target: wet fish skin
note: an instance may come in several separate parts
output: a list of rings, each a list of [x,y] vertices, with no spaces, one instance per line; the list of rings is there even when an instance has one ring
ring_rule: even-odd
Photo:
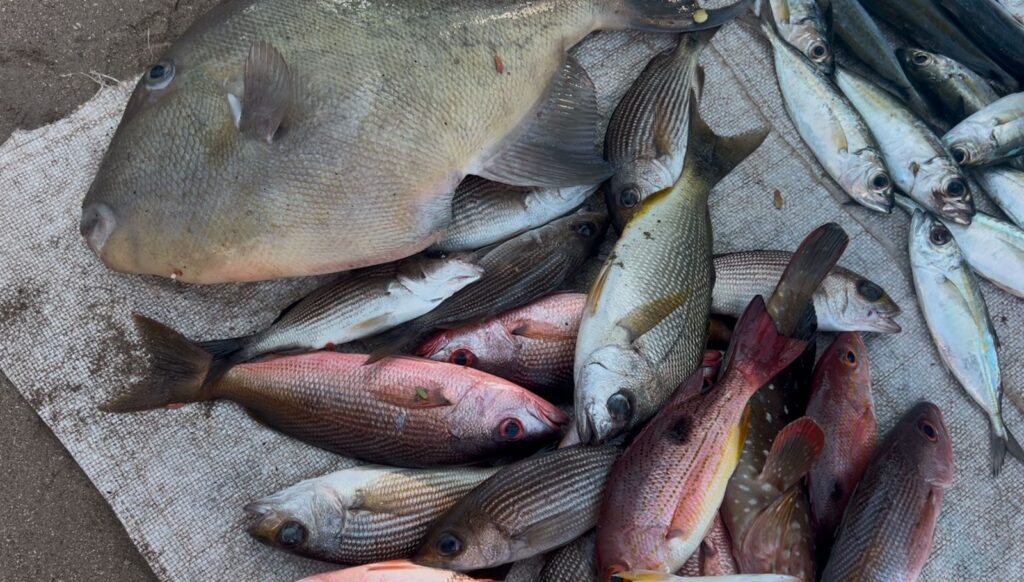
[[[744,429],[745,437],[737,466],[728,481],[720,513],[734,543],[734,554],[742,567],[746,561],[744,572],[760,571],[754,556],[743,556],[747,537],[758,518],[774,501],[783,496],[802,475],[786,475],[786,482],[782,483],[775,477],[769,479],[762,476],[775,442],[783,429],[802,416],[808,401],[815,356],[814,349],[808,349],[780,373],[768,381],[766,385],[753,394],[747,404]],[[801,558],[814,558],[811,552],[803,551]],[[793,571],[783,571],[780,567],[779,573],[797,574]]]
[[[375,465],[365,465],[341,470],[303,481],[247,505],[244,510],[259,517],[249,531],[258,541],[310,558],[345,564],[362,564],[408,557],[417,548],[430,524],[472,489],[495,472],[495,468],[402,469]]]
[[[933,107],[921,94],[901,67],[896,55],[900,49],[893,47],[872,16],[858,0],[819,0],[818,5],[824,10],[826,5],[830,5],[833,17],[833,27],[836,34],[847,48],[876,73],[894,85],[909,106],[924,119],[933,121],[934,115]]]
[[[1024,1],[1020,0],[998,0],[1001,5],[1009,12],[1011,13],[1018,22],[1024,23]]]
[[[775,68],[784,105],[800,136],[825,170],[852,199],[872,210],[889,213],[893,206],[892,180],[886,168],[874,137],[853,106],[833,84],[829,76],[814,66],[797,51],[787,44],[769,24],[762,24],[773,50]]]
[[[597,576],[596,550],[595,545],[595,532],[589,532],[570,544],[566,545],[552,553],[541,572],[538,582],[593,582]]]
[[[391,265],[372,267],[345,274],[317,289],[288,308],[269,327],[250,336],[200,343],[215,356],[214,368],[224,368],[271,353],[312,351],[369,337],[421,316],[434,309],[451,296],[481,277],[483,270],[470,256],[455,256],[437,259],[419,256]]]
[[[987,309],[976,279],[967,264],[955,238],[946,227],[916,209],[913,213],[909,247],[914,286],[925,321],[943,362],[956,379],[987,416],[990,424],[992,469],[994,475],[999,473],[1007,450],[1024,463],[1024,452],[1004,423],[1001,413],[1002,384],[995,339]]]
[[[919,83],[941,105],[948,121],[958,123],[970,115],[999,99],[999,95],[987,80],[964,65],[943,55],[916,48],[896,48],[896,54],[905,73]]]
[[[704,377],[701,371],[696,372],[634,440],[614,468],[602,503],[597,535],[600,580],[607,581],[615,574],[634,570],[675,571],[696,551],[721,504],[728,480],[739,460],[746,422],[742,422],[747,401],[762,386],[804,352],[808,341],[780,337],[763,301],[757,297],[737,324],[733,342],[731,359],[717,384],[702,396],[697,390]]]
[[[976,273],[1006,292],[1019,297],[1024,297],[1024,230],[1013,225],[977,211],[970,225],[965,226],[943,220],[943,225],[951,232],[967,262]],[[897,203],[912,213],[916,206],[903,196],[897,196]]]
[[[699,57],[716,30],[682,35],[677,46],[654,57],[619,103],[609,123],[605,141],[605,155],[616,173],[610,179],[606,190],[608,203],[615,225],[620,231],[646,198],[675,184],[682,172],[686,149],[689,105],[692,86],[700,94],[702,73],[698,72]]]
[[[1005,159],[1012,158],[1024,153],[1024,92],[1007,95],[971,115],[952,128],[942,139],[957,163],[963,166],[989,165]]]
[[[1017,83],[1013,76],[992,60],[976,45],[970,39],[940,6],[938,2],[931,0],[912,0],[901,2],[892,2],[888,0],[861,0],[864,6],[878,17],[882,21],[892,26],[902,35],[915,40],[926,49],[943,54],[1000,83],[1009,90],[1016,90]]]
[[[1016,169],[1004,166],[977,168],[972,174],[988,196],[1017,227],[1024,228],[1024,172]]]
[[[846,507],[877,446],[877,431],[871,387],[871,372],[867,349],[858,333],[842,333],[837,336],[822,355],[814,371],[811,396],[806,415],[815,420],[824,430],[824,449],[808,475],[807,481],[815,543],[821,563],[825,562]]]
[[[731,537],[720,515],[716,515],[708,531],[697,550],[687,561],[677,573],[683,576],[725,576],[739,573],[733,554],[733,547]]]
[[[386,562],[364,565],[326,573],[319,574],[301,579],[296,582],[391,582],[397,579],[409,582],[498,582],[490,579],[475,578],[456,572],[441,570],[417,565],[405,560],[395,560]]]
[[[168,327],[139,316],[135,319],[152,362],[146,379],[99,408],[113,413],[154,409],[174,404],[219,399],[230,400],[244,407],[263,423],[312,445],[369,462],[412,467],[470,463],[533,448],[556,437],[569,419],[556,407],[520,387],[476,370],[428,360],[401,358],[366,366],[367,355],[319,352],[237,365],[217,380],[206,382],[211,356]]]
[[[884,333],[899,333],[901,327],[893,320],[902,311],[881,287],[858,274],[838,266],[832,269],[814,295],[814,306],[819,330],[831,332],[840,331],[868,331]],[[714,257],[715,281],[712,297],[712,312],[738,317],[752,298],[757,295],[768,296],[792,257],[791,252],[772,250],[753,250],[718,255]]]
[[[831,44],[832,33],[831,27],[816,0],[769,0],[777,29],[781,37],[826,74],[831,74],[834,66],[834,54]]]
[[[622,450],[614,444],[599,447],[575,446],[532,457],[504,467],[466,496],[432,525],[414,560],[418,563],[463,571],[484,568],[524,559],[561,546],[579,537],[595,526],[601,497],[610,469]]]
[[[716,136],[700,117],[695,98],[690,100],[689,145],[683,171],[675,186],[647,199],[626,226],[588,295],[577,340],[574,369],[576,423],[582,443],[601,443],[639,424],[652,416],[684,379],[697,368],[705,348],[713,275],[711,256],[711,226],[707,200],[712,187],[760,145],[766,136],[765,131],[726,138]],[[679,248],[689,249],[689,253],[678,253]]]
[[[950,12],[967,34],[1006,70],[1012,73],[1018,78],[1024,77],[1024,24],[1019,21],[998,0],[940,0],[939,4]]]
[[[839,67],[835,74],[836,83],[859,113],[877,141],[895,186],[932,212],[960,224],[969,224],[974,212],[972,193],[965,177],[940,140],[922,120],[888,92],[855,73]]]
[[[431,250],[445,253],[476,250],[537,228],[571,212],[583,204],[596,189],[598,185],[557,188],[516,187],[498,183],[474,176],[469,176],[461,182],[455,192],[452,204],[452,218],[442,239],[430,247]]]
[[[574,61],[566,62],[566,51],[594,30],[635,28],[680,31],[717,27],[746,8],[745,4],[699,12],[694,3],[647,0],[547,0],[511,5],[505,0],[454,0],[441,9],[431,0],[413,0],[393,6],[380,3],[237,0],[210,11],[173,44],[137,85],[96,179],[85,198],[80,231],[108,268],[123,272],[159,275],[197,283],[246,281],[343,271],[411,256],[438,240],[451,215],[451,195],[463,177],[472,174],[530,186],[560,186],[600,181],[609,174],[596,149],[598,118],[591,82]],[[530,130],[524,122],[543,109],[543,100],[555,86],[567,89],[575,106],[560,135],[577,137],[550,141],[561,124],[550,120],[535,134],[549,138],[535,149],[515,148]]]
[[[657,582],[785,582],[800,582],[799,578],[787,575],[773,574],[751,574],[695,577],[687,576],[680,576],[658,572],[640,571],[633,572],[622,572],[612,579],[616,581]]]
[[[508,311],[494,318],[462,327],[439,331],[422,343],[416,352],[417,356],[473,367],[509,380],[532,390],[552,391],[559,394],[568,388],[571,395],[573,364],[577,334],[587,295],[575,293],[556,293],[519,308]]]
[[[908,410],[879,446],[851,500],[827,565],[822,576],[823,581],[915,580],[926,562],[932,545],[934,529],[946,489],[953,483],[954,463],[951,441],[941,411],[933,404],[923,401]]]

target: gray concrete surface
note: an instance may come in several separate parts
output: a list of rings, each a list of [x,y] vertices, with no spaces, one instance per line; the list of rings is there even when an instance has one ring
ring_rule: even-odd
[[[93,95],[99,85],[88,75],[96,71],[122,80],[141,71],[192,21],[220,0],[97,0],[79,3],[66,0],[0,0],[0,143],[18,128],[30,129],[60,119]],[[0,502],[0,580],[151,580],[155,578],[108,506],[59,442],[0,372],[0,482],[5,486]]]

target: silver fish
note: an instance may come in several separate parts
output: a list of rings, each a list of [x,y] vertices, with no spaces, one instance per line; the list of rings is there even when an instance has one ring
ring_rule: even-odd
[[[1024,230],[979,211],[974,216],[970,225],[964,226],[948,221],[942,222],[953,235],[967,262],[975,272],[1008,293],[1020,297],[1024,297]],[[910,200],[902,196],[897,196],[897,203],[912,213],[917,206]]]
[[[360,564],[408,557],[418,547],[430,524],[481,482],[496,472],[497,468],[477,468],[455,467],[442,470],[394,468],[376,465],[364,465],[334,472],[298,483],[247,505],[244,510],[259,517],[249,530],[259,541],[311,558],[346,564]]]
[[[1017,156],[1024,153],[1024,92],[1005,96],[966,118],[951,129],[942,139],[958,164],[970,166],[986,165]]]
[[[83,206],[80,230],[95,253],[113,270],[169,276],[196,283],[256,280],[347,270],[402,259],[438,241],[450,219],[452,194],[467,174],[521,186],[559,187],[600,182],[612,174],[598,147],[600,119],[593,80],[567,51],[593,31],[633,28],[679,32],[717,27],[748,8],[745,0],[721,9],[701,9],[690,0],[477,0],[377,2],[282,0],[235,0],[210,11],[177,40],[140,80]]]
[[[858,274],[838,266],[831,270],[814,294],[814,306],[819,331],[869,331],[883,333],[900,333],[901,327],[893,320],[902,310],[880,286]],[[739,317],[755,295],[769,296],[794,254],[787,251],[757,250],[716,255],[714,259],[715,279],[712,297],[712,312]]]
[[[914,286],[923,315],[941,358],[950,371],[988,417],[991,429],[992,473],[999,474],[1006,452],[1024,462],[1024,452],[1004,423],[1001,414],[1002,385],[995,340],[985,303],[976,280],[950,231],[917,208],[912,217],[909,247]]]
[[[831,74],[834,66],[834,55],[831,42],[831,27],[828,16],[824,15],[816,0],[767,0],[771,3],[772,14],[780,36],[824,72]],[[830,6],[827,10],[831,12]]]
[[[870,209],[887,213],[892,212],[892,182],[874,137],[853,106],[833,84],[830,78],[784,41],[770,24],[762,24],[773,48],[775,68],[784,105],[800,136],[826,171],[851,198]]]
[[[942,55],[915,48],[897,48],[896,53],[905,73],[917,81],[940,103],[950,121],[957,123],[995,101],[999,99],[999,95],[987,80],[959,62]]]
[[[469,256],[454,256],[446,258],[415,257],[395,264],[368,268],[341,275],[337,280],[319,288],[284,311],[271,326],[253,335],[199,343],[200,347],[210,352],[214,358],[213,368],[222,368],[272,353],[313,351],[369,337],[417,318],[433,310],[454,294],[480,279],[485,270]]]
[[[445,232],[445,237],[430,248],[435,251],[450,252],[475,250],[507,239],[543,225],[568,213],[582,205],[598,185],[554,188],[516,187],[497,183],[474,176],[465,178],[456,190],[452,206],[452,219]]]
[[[696,99],[691,99],[689,139],[683,171],[675,186],[647,199],[627,224],[588,295],[577,340],[574,369],[577,430],[583,442],[601,442],[639,424],[652,416],[682,381],[698,367],[704,351],[713,282],[711,255],[711,227],[707,201],[712,187],[760,145],[766,135],[766,131],[729,138],[719,137],[700,119]]]
[[[956,162],[952,159],[940,140],[923,121],[891,94],[857,74],[840,67],[835,74],[836,83],[857,110],[877,141],[895,186],[934,213],[961,224],[969,224],[974,212],[973,201],[969,185]]]
[[[685,154],[691,86],[696,85],[699,99],[701,80],[698,65],[700,55],[714,33],[713,31],[682,35],[677,47],[654,57],[623,98],[612,117],[606,134],[605,153],[615,172],[609,181],[606,193],[616,226],[621,229],[643,200],[675,183],[682,171]]]
[[[982,187],[991,200],[1019,227],[1024,228],[1024,172],[1017,169],[999,166],[980,168],[976,170],[971,174]]]

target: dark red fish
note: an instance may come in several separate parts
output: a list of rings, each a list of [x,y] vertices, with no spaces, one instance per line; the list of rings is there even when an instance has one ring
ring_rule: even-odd
[[[851,496],[874,452],[877,442],[877,430],[871,388],[871,377],[867,350],[858,332],[839,334],[820,358],[814,373],[811,399],[806,414],[816,420],[825,432],[825,445],[822,453],[808,475],[808,487],[818,556],[827,557],[844,512]]]
[[[909,409],[880,445],[857,487],[847,508],[827,565],[822,576],[823,582],[895,580],[911,582],[915,580],[926,562],[932,546],[935,525],[941,507],[945,489],[952,485],[954,476],[954,461],[951,440],[940,409],[931,403],[923,402]]]
[[[698,549],[687,561],[677,574],[690,577],[705,576],[720,576],[731,575],[739,573],[733,554],[733,549],[730,535],[720,516],[716,516]]]

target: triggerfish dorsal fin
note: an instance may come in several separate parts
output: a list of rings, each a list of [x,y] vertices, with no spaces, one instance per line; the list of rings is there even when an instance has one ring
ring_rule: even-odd
[[[775,438],[761,473],[759,479],[772,485],[780,491],[786,491],[794,485],[811,469],[824,447],[824,432],[814,420],[808,417],[803,417],[792,422],[783,428]]]
[[[292,77],[288,66],[280,52],[271,44],[265,41],[258,41],[252,44],[245,66],[244,83],[244,92],[238,130],[271,143],[288,114],[292,101]]]

